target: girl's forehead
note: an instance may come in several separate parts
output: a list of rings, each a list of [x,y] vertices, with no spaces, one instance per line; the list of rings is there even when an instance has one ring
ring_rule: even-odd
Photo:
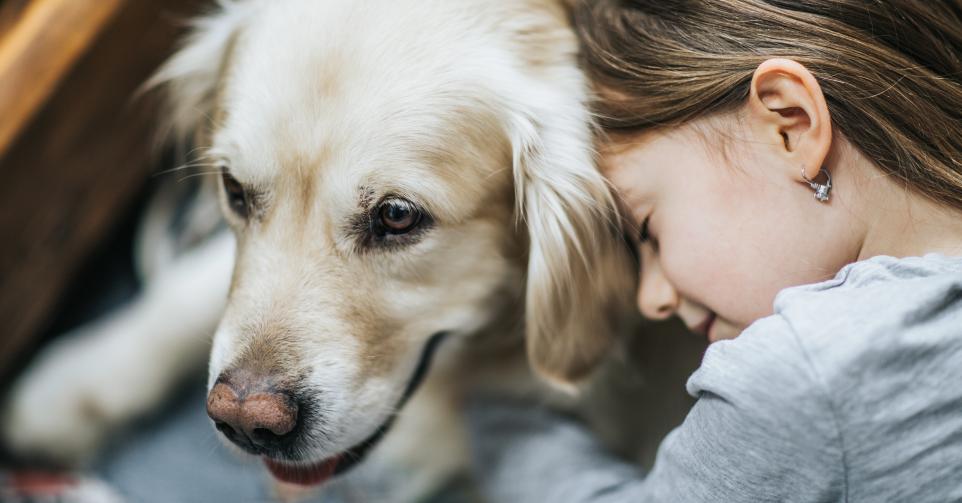
[[[671,152],[673,146],[668,143],[672,140],[671,136],[659,131],[647,131],[627,136],[620,136],[609,139],[601,150],[601,157],[600,168],[607,177],[616,183],[620,180],[650,177],[656,174],[659,169],[664,167],[665,163],[670,162],[672,157]]]
[[[652,169],[654,164],[640,151],[640,147],[634,147],[630,149],[621,149],[603,154],[600,166],[603,174],[618,192],[621,199],[631,208],[652,199],[656,190],[656,169]]]
[[[668,154],[680,147],[691,144],[695,138],[693,131],[693,126],[686,126],[667,128],[650,129],[629,133],[621,133],[609,136],[601,148],[602,158],[620,160],[631,158],[639,159],[654,158]]]

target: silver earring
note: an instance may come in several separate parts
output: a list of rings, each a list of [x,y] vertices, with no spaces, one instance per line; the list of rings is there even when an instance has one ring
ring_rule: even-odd
[[[807,182],[814,191],[814,198],[820,202],[827,202],[830,197],[830,192],[832,188],[832,181],[830,172],[825,168],[820,169],[819,174],[824,173],[826,180],[825,184],[820,184],[809,178],[805,175],[805,169],[802,168],[801,176],[805,182]]]

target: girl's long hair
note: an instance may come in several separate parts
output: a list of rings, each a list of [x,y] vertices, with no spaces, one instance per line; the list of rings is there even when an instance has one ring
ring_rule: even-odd
[[[889,176],[922,195],[962,210],[962,1],[951,0],[584,0],[575,9],[574,18],[582,43],[583,66],[598,87],[596,108],[601,125],[609,131],[628,132],[675,125],[709,114],[731,111],[746,102],[753,73],[761,62],[772,57],[790,58],[806,66],[816,77],[827,100],[834,127]]]

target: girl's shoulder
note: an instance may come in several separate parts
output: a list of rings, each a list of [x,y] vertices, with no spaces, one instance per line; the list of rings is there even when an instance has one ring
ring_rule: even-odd
[[[710,346],[699,369],[688,382],[688,391],[696,396],[705,391],[739,397],[746,402],[771,403],[775,400],[818,403],[830,408],[832,403],[883,400],[894,393],[890,387],[913,392],[911,382],[923,373],[950,382],[962,382],[962,257],[927,256],[910,258],[876,257],[849,265],[829,281],[785,289],[776,296],[774,314],[753,323],[736,339],[718,342]],[[858,396],[839,396],[839,390],[852,390],[870,381],[873,388],[861,390]]]
[[[887,351],[901,351],[905,345],[916,346],[920,343],[962,345],[962,262],[962,258],[931,254],[923,257],[896,258],[887,256],[879,256],[847,265],[833,279],[824,282],[785,289],[777,295],[774,305],[775,314],[784,318],[801,345],[815,361],[843,359],[866,353],[877,354]]]
[[[962,393],[962,345],[962,258],[928,256],[906,259],[878,257],[849,266],[828,282],[788,289],[778,295],[774,314],[751,325],[738,338],[713,344],[706,353],[702,365],[688,383],[689,392],[697,396],[719,397],[741,412],[740,421],[760,424],[756,431],[788,431],[771,442],[787,442],[796,437],[816,451],[831,454],[844,476],[846,492],[850,499],[885,501],[909,487],[924,488],[929,500],[952,501],[962,497],[959,467],[944,460],[962,458],[962,415],[957,413]]]
[[[776,313],[800,299],[804,300],[809,294],[826,293],[841,295],[872,287],[883,289],[918,288],[928,289],[930,285],[936,288],[947,279],[949,284],[962,280],[962,256],[949,256],[933,253],[921,257],[917,256],[899,258],[881,255],[849,264],[842,268],[832,279],[819,283],[787,288],[776,296],[774,308]]]

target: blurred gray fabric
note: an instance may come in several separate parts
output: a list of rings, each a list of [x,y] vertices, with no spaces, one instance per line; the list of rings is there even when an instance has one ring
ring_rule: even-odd
[[[168,414],[152,418],[124,438],[120,443],[105,454],[96,471],[131,502],[154,503],[266,502],[272,500],[265,470],[255,461],[245,462],[230,452],[217,438],[204,409],[204,384],[193,385],[184,398],[168,410]]]

